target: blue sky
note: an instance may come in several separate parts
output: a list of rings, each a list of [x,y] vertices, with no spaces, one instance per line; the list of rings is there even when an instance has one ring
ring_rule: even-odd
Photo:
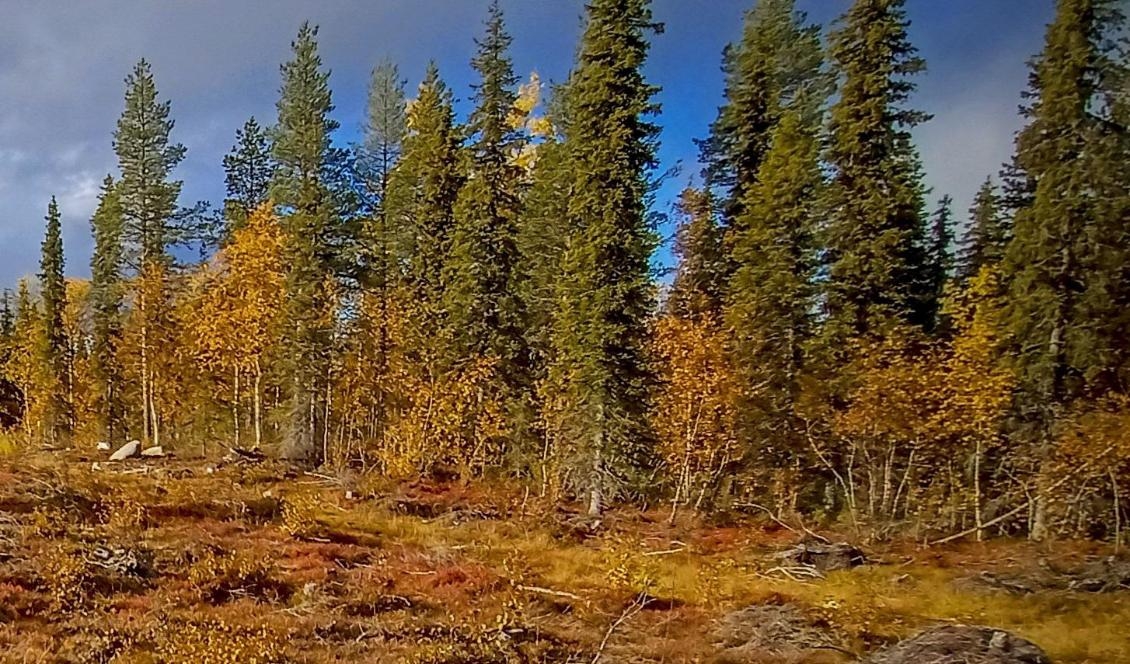
[[[188,157],[175,175],[185,181],[182,203],[223,198],[222,157],[232,144],[235,129],[251,114],[271,123],[279,84],[279,64],[288,57],[290,42],[303,19],[319,24],[322,54],[329,67],[343,142],[352,139],[362,122],[367,79],[372,66],[385,55],[397,61],[412,90],[432,58],[460,100],[469,98],[472,72],[468,66],[489,0],[193,0],[153,2],[146,0],[4,0],[5,20],[0,26],[0,286],[36,271],[45,207],[51,195],[58,196],[63,216],[69,275],[87,276],[90,246],[88,223],[102,177],[116,168],[110,136],[122,106],[123,79],[140,56],[151,60],[162,97],[172,100],[175,139],[188,147]],[[954,195],[961,217],[980,183],[1009,157],[1029,57],[1040,51],[1045,24],[1052,18],[1054,0],[908,0],[912,39],[928,62],[929,71],[921,77],[913,105],[936,116],[915,132],[935,197]],[[721,101],[720,53],[724,45],[740,36],[742,18],[754,0],[654,0],[655,18],[666,24],[666,32],[656,37],[647,71],[652,82],[662,86],[662,167],[682,164],[682,172],[667,185],[658,204],[666,210],[670,196],[697,175],[695,139],[703,136]],[[561,81],[570,67],[581,28],[582,0],[502,0],[514,42],[515,69],[524,74],[537,70],[545,81]],[[846,10],[850,0],[798,0],[811,19],[826,24]]]

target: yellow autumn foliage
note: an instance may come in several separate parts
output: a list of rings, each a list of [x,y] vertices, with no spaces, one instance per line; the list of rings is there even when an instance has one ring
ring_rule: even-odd
[[[733,377],[726,358],[724,337],[718,325],[707,318],[695,321],[666,315],[656,323],[653,343],[654,353],[658,363],[661,385],[656,399],[652,423],[659,440],[659,448],[674,486],[674,503],[701,502],[714,486],[724,471],[738,456],[737,442],[733,435]]]

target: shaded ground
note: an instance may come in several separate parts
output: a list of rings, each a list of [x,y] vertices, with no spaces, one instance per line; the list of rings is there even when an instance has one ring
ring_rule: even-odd
[[[1121,562],[1094,545],[1060,545],[1051,549],[1004,541],[925,550],[908,543],[862,548],[875,564],[824,573],[783,561],[781,552],[795,549],[802,537],[779,526],[755,521],[719,528],[690,516],[670,527],[665,512],[613,511],[594,533],[577,514],[545,505],[523,491],[450,484],[343,482],[268,463],[231,464],[217,468],[169,459],[92,468],[91,460],[45,456],[0,458],[0,662],[375,662],[849,662],[893,652],[891,645],[924,629],[954,624],[990,625],[1036,643],[1056,662],[1130,662],[1130,596],[1117,584],[1100,592],[1062,580],[1100,564],[1116,570]],[[1020,595],[981,580],[1027,578],[1051,569],[1058,583],[1033,587]]]

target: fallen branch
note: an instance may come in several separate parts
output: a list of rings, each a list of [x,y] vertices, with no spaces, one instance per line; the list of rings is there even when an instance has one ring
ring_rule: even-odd
[[[680,553],[686,551],[686,547],[682,547],[680,548],[676,548],[664,550],[657,551],[653,551],[645,552],[640,555],[644,556],[658,556],[675,554]]]
[[[822,579],[826,577],[814,567],[806,566],[798,566],[792,567],[778,566],[765,571],[766,576],[770,575],[774,573],[779,573],[794,581],[803,583],[802,578],[809,579]]]
[[[1025,502],[1016,508],[989,521],[953,535],[930,542],[931,546],[945,544],[971,535],[1007,520],[1030,508],[1034,499],[1030,494]],[[1093,461],[1088,461],[1071,471],[1067,473],[1056,482],[1042,492],[1049,493],[1057,489],[1073,479],[1077,475],[1090,467]],[[1112,445],[1091,460],[1101,458],[1113,450],[1116,446]]]
[[[641,592],[613,623],[606,632],[590,664],[597,664],[600,660],[610,638],[617,628],[629,619],[637,614],[651,602],[652,598],[646,593]]]
[[[342,482],[339,478],[311,471],[308,471],[304,473],[307,476],[317,478],[320,480],[334,484],[339,484]]]
[[[566,598],[578,601],[583,601],[583,598],[575,594],[536,586],[520,585],[516,585],[517,588],[524,591],[547,595]]]
[[[772,521],[792,532],[799,535],[801,532],[775,515],[770,509],[759,504],[753,503],[738,503],[736,507],[748,507],[757,509],[766,513]],[[830,540],[812,531],[801,523],[800,528],[803,533],[825,544],[831,544]]]
[[[266,455],[257,450],[249,450],[236,447],[229,447],[230,452],[234,455],[245,460],[255,462],[260,462],[266,460]]]

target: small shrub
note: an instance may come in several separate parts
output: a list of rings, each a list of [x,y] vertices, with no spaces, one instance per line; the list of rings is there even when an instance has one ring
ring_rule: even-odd
[[[203,601],[213,604],[222,604],[244,596],[259,601],[278,602],[287,600],[293,593],[288,585],[273,577],[270,565],[261,559],[248,556],[224,556],[208,551],[189,569],[188,580]]]
[[[281,638],[265,627],[256,628],[236,625],[220,620],[210,620],[179,625],[166,631],[159,639],[157,653],[159,661],[169,664],[285,664],[286,660]]]
[[[310,493],[298,493],[287,496],[283,501],[282,508],[283,531],[297,539],[310,539],[318,536],[323,528],[317,516],[320,512],[320,507],[317,497]]]
[[[45,505],[41,505],[36,507],[29,517],[28,531],[31,535],[47,539],[51,539],[64,536],[67,532],[68,522],[64,513],[60,510]]]
[[[100,504],[100,519],[111,531],[124,532],[145,529],[150,525],[150,519],[147,507],[140,502],[129,498],[121,497],[104,502]]]
[[[41,568],[42,580],[49,594],[52,607],[57,610],[69,610],[81,605],[91,588],[93,580],[86,563],[77,553],[60,547],[46,550],[39,560]]]

